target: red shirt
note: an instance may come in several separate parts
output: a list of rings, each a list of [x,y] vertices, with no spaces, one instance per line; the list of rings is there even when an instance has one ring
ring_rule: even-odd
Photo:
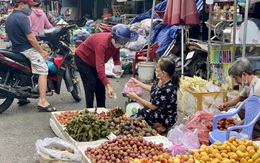
[[[102,82],[105,86],[110,83],[109,82],[105,73],[105,62],[106,64],[111,57],[112,57],[114,62],[114,65],[119,65],[121,64],[120,57],[119,48],[115,48],[112,43],[111,41],[112,39],[111,34],[112,33],[109,32],[105,33],[100,33],[94,34],[89,37],[82,43],[78,47],[75,52],[82,60],[83,61],[89,65],[96,68],[97,69],[98,77]]]

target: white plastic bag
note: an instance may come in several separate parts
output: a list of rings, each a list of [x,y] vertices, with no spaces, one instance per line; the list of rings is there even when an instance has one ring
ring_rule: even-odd
[[[52,137],[54,138],[46,138],[43,140],[40,139],[36,141],[36,160],[39,162],[47,161],[51,161],[56,160],[54,161],[76,162],[81,162],[81,156],[79,152],[71,143],[57,137]],[[57,148],[60,149],[64,149],[69,148],[73,150],[74,152],[72,153],[66,150],[62,151],[61,150],[57,150]],[[56,150],[54,149],[55,147],[56,149]]]
[[[184,125],[183,124],[179,124],[181,125],[176,126],[168,132],[167,137],[172,143],[177,144],[183,144],[185,148],[190,149],[199,149],[200,145],[198,137],[198,130],[196,129],[193,131],[186,129]]]

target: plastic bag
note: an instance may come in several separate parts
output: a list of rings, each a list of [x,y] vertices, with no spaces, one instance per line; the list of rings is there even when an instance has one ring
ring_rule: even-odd
[[[128,86],[130,82],[131,84],[132,80],[131,78],[124,86],[123,91],[122,89],[122,94],[125,98],[127,95],[126,94],[131,91],[136,93],[138,96],[142,96],[143,93],[141,87],[130,87]]]
[[[187,148],[182,144],[177,144],[171,143],[174,144],[165,151],[170,154],[172,156],[180,155],[189,154],[189,152]]]
[[[172,143],[177,144],[183,144],[184,147],[188,149],[197,149],[201,146],[200,145],[198,137],[198,130],[196,129],[193,131],[186,128],[185,127],[183,124],[179,124],[181,125],[176,126],[168,132],[167,137]]]
[[[208,136],[208,134],[210,131],[207,127],[208,124],[213,121],[214,115],[206,112],[204,111],[198,111],[192,116],[191,116],[189,120],[184,124],[185,128],[186,128],[193,131],[196,129],[198,129],[198,134],[199,142],[202,144],[208,145],[209,141]]]
[[[81,156],[78,150],[70,143],[64,140],[57,137],[52,137],[54,138],[46,138],[43,140],[40,139],[36,141],[36,161],[39,162],[50,161],[69,162],[81,162]]]

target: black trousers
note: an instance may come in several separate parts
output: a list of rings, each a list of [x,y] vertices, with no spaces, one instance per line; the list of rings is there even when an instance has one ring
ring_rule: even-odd
[[[89,108],[93,108],[94,98],[95,94],[96,96],[96,106],[99,107],[105,107],[105,103],[106,97],[105,87],[101,81],[98,77],[97,71],[95,67],[91,67],[91,66],[84,62],[75,54],[75,62],[79,72],[84,88],[85,93],[86,107]]]

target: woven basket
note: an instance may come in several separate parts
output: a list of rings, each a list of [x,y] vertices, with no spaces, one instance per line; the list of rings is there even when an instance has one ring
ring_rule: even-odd
[[[129,14],[129,12],[131,8],[131,4],[127,4],[123,5],[112,5],[113,15],[117,17],[119,17],[124,14]]]

